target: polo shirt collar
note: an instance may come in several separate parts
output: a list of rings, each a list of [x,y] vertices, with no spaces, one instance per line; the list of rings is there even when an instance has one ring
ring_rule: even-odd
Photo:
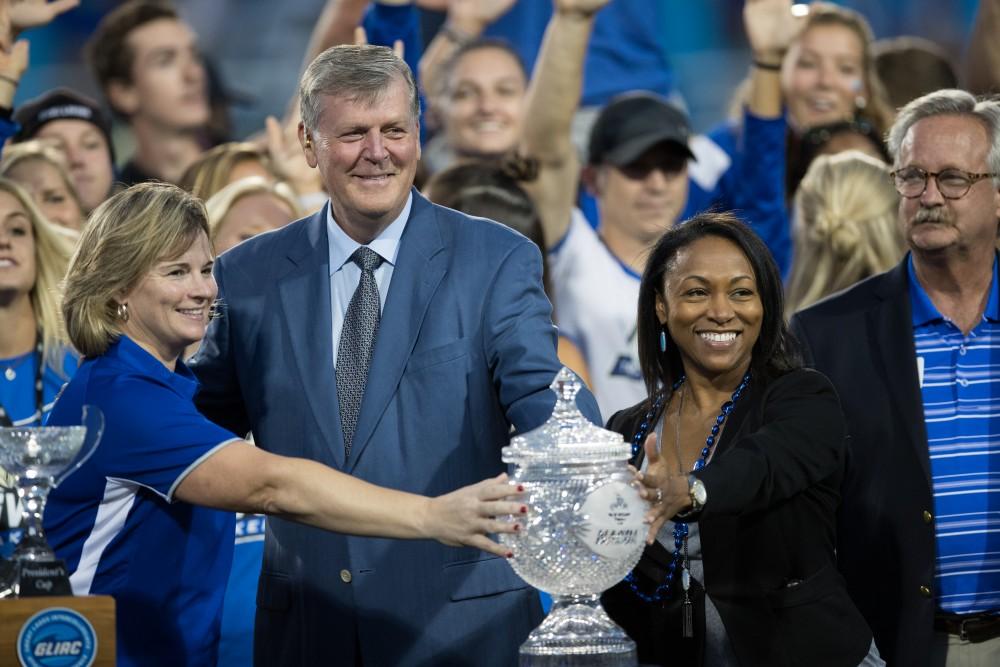
[[[396,263],[400,241],[412,208],[413,194],[411,189],[405,204],[398,217],[377,237],[367,245],[393,267]],[[350,258],[357,249],[362,245],[347,235],[335,220],[332,213],[332,206],[328,203],[326,208],[327,214],[327,233],[329,246],[330,274],[336,273]]]
[[[116,359],[122,363],[158,380],[162,381],[183,397],[193,399],[198,387],[198,381],[192,371],[179,359],[176,364],[176,370],[172,372],[151,354],[127,336],[122,334],[116,341],[111,344],[105,354],[107,358]]]
[[[918,327],[936,321],[944,321],[944,317],[937,309],[916,277],[912,254],[908,252],[907,261],[907,271],[911,303],[912,325]],[[998,260],[995,254],[993,264],[991,285],[984,315],[984,319],[994,322],[1000,320],[1000,286],[998,286]]]

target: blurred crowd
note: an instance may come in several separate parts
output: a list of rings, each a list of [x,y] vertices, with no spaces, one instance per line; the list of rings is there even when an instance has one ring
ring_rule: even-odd
[[[829,1],[793,5],[785,0],[746,0],[741,21],[750,52],[744,80],[731,94],[727,122],[697,134],[656,34],[665,6],[651,0],[328,0],[301,55],[305,64],[337,44],[368,43],[392,47],[416,74],[420,95],[420,152],[414,187],[432,202],[509,226],[535,243],[545,258],[544,285],[558,330],[558,358],[582,377],[593,392],[604,419],[648,397],[638,342],[637,303],[650,249],[665,231],[703,212],[733,212],[757,234],[777,264],[784,288],[784,319],[903,261],[909,244],[897,217],[905,187],[887,139],[899,109],[928,93],[953,88],[984,96],[1000,91],[1000,0],[981,0],[966,55],[958,62],[939,45],[917,36],[876,40],[865,15]],[[320,210],[329,199],[320,173],[308,159],[310,137],[303,127],[298,96],[251,136],[232,136],[226,83],[202,56],[198,25],[189,25],[168,1],[128,0],[105,15],[81,52],[102,96],[93,100],[75,80],[14,105],[18,87],[31,78],[30,33],[75,10],[79,0],[5,0],[0,3],[0,353],[0,417],[9,425],[39,425],[80,362],[60,323],[60,285],[87,217],[113,194],[140,182],[174,183],[205,202],[214,254]],[[258,571],[264,519],[248,515],[237,524],[237,544],[258,546],[241,562],[238,548],[225,614],[222,655],[242,665],[252,625],[252,579]],[[130,155],[116,153],[116,125],[128,129]],[[445,18],[425,41],[427,9]],[[0,529],[15,529],[18,517],[7,502]],[[929,174],[937,187],[945,192],[944,174]]]

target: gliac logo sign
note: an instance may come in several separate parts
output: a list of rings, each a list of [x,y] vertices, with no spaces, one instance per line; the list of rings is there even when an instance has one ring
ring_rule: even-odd
[[[21,664],[27,667],[90,667],[94,661],[97,649],[97,639],[94,629],[88,620],[76,611],[66,608],[47,608],[30,617],[22,627],[17,640],[17,651]]]

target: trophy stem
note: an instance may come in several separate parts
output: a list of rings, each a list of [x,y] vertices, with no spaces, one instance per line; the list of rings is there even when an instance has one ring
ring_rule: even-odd
[[[634,667],[637,663],[635,643],[607,615],[601,606],[598,594],[553,596],[553,605],[548,615],[520,647],[519,667]]]
[[[19,480],[18,492],[22,506],[22,537],[13,554],[14,561],[53,561],[57,558],[46,540],[43,528],[42,519],[47,499],[51,486],[51,480],[46,477],[39,477],[32,479],[23,479]]]

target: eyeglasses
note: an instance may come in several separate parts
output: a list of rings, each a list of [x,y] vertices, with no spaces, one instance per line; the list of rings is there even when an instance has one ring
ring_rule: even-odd
[[[947,169],[940,172],[928,172],[916,167],[907,167],[890,173],[897,191],[902,196],[908,198],[916,198],[921,196],[926,190],[928,178],[933,177],[937,187],[942,196],[947,199],[959,199],[965,196],[973,185],[983,179],[996,176],[992,173],[971,173],[956,169]]]

